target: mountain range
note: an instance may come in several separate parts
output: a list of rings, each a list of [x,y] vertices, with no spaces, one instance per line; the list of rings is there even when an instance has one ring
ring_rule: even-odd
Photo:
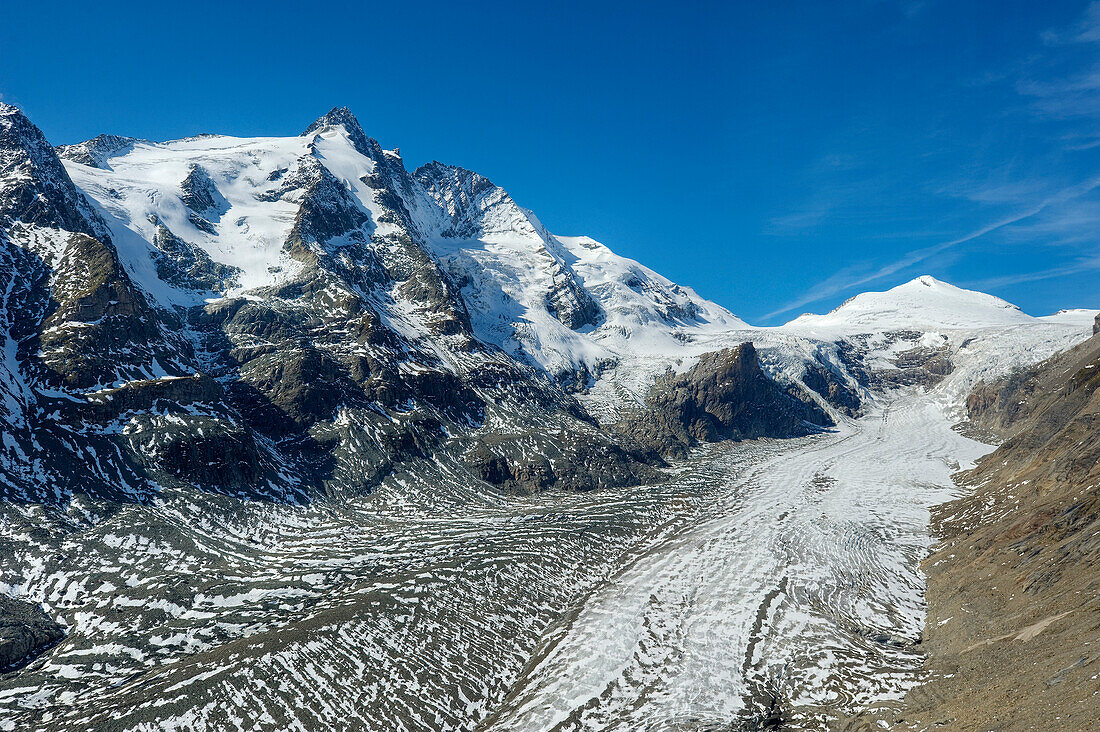
[[[923,276],[885,292],[861,293],[826,315],[806,314],[774,329],[751,326],[717,304],[584,236],[556,236],[500,187],[475,172],[436,161],[408,171],[399,153],[369,138],[349,109],[335,108],[292,137],[244,139],[210,134],[162,143],[108,134],[56,149],[18,108],[0,103],[0,317],[3,436],[0,452],[0,497],[13,511],[0,587],[42,603],[48,587],[27,574],[82,535],[133,511],[160,511],[161,502],[183,501],[195,525],[224,539],[237,533],[202,512],[252,505],[304,511],[374,500],[370,513],[401,518],[413,503],[439,520],[474,493],[505,507],[544,493],[620,490],[663,483],[711,445],[775,438],[797,440],[844,432],[905,394],[935,404],[945,418],[966,418],[970,393],[1075,345],[1090,334],[1097,311],[1069,310],[1037,319],[1000,299]],[[55,644],[77,642],[72,619],[66,640],[49,619],[21,606],[11,643],[0,643],[0,666],[23,666]],[[504,681],[482,694],[471,719],[453,705],[426,727],[460,729],[509,693]],[[196,654],[268,631],[251,619],[195,646]],[[61,716],[54,729],[102,724],[109,705],[94,706],[91,717]],[[128,685],[131,725],[149,719],[150,700]],[[35,536],[35,515],[57,523],[40,542],[13,538]],[[198,608],[210,591],[181,592],[180,607]],[[313,728],[339,725],[314,709]]]

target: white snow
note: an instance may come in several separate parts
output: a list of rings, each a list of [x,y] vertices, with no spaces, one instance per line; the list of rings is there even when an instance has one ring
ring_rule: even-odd
[[[925,275],[884,292],[869,292],[856,295],[826,315],[805,314],[787,323],[787,328],[807,331],[828,330],[845,333],[856,333],[900,329],[928,329],[971,328],[1031,322],[1035,320],[1014,305],[991,295],[963,289]]]
[[[172,233],[206,251],[214,261],[240,268],[238,291],[242,291],[286,280],[298,267],[282,250],[298,209],[295,200],[260,201],[258,195],[279,189],[281,181],[268,179],[273,171],[287,169],[290,176],[300,157],[308,153],[308,138],[300,137],[247,139],[221,136],[205,136],[163,143],[138,143],[110,161],[111,171],[62,160],[73,182],[104,210],[117,247],[141,287],[163,303],[190,302],[195,296],[180,292],[159,281],[150,257],[156,226],[149,218],[154,214]],[[209,234],[189,222],[189,211],[182,201],[180,186],[194,165],[199,165],[207,172],[230,207],[213,224],[217,234]]]
[[[1068,309],[1046,316],[1040,316],[1039,319],[1050,323],[1058,323],[1080,327],[1091,327],[1100,310],[1084,309]]]

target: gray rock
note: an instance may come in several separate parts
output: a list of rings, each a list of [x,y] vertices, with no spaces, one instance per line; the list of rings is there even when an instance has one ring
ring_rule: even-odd
[[[0,595],[0,671],[9,671],[22,667],[42,653],[58,643],[65,635],[64,627],[49,617],[40,606],[10,597]]]
[[[681,456],[697,443],[770,437],[787,437],[805,435],[834,424],[826,412],[810,400],[803,401],[786,392],[767,376],[761,368],[756,350],[750,341],[736,347],[703,355],[697,364],[684,374],[669,373],[659,379],[649,393],[645,409],[628,416],[615,426],[617,431],[629,439],[664,456]]]

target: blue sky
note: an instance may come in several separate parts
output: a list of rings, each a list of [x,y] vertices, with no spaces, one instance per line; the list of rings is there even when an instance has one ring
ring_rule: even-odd
[[[1002,296],[1036,315],[1067,307],[1100,306],[1100,3],[857,0],[845,3],[300,3],[267,2],[260,11],[229,3],[3,3],[0,7],[0,99],[21,106],[55,144],[81,141],[104,131],[165,140],[207,131],[247,136],[295,134],[333,105],[348,105],[384,147],[399,146],[409,167],[437,158],[487,174],[559,234],[587,234],[714,299],[753,323],[773,324],[809,310],[823,312],[860,290],[885,289],[923,273]]]

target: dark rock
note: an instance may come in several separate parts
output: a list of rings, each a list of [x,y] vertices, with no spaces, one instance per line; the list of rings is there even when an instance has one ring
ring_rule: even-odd
[[[338,237],[351,236],[361,242],[365,242],[369,232],[362,229],[370,222],[370,216],[339,181],[322,165],[315,159],[307,157],[302,160],[295,176],[307,185],[293,226],[287,240],[286,249],[299,260],[308,263],[317,261],[318,252],[310,244],[322,244]]]
[[[205,251],[179,238],[163,225],[158,225],[152,241],[161,252],[154,254],[158,277],[163,280],[178,287],[219,292],[223,292],[233,285],[239,273],[237,268],[213,261]]]
[[[0,671],[9,671],[22,667],[39,655],[58,643],[65,635],[64,627],[49,617],[40,606],[0,594]]]
[[[599,306],[592,297],[576,280],[573,275],[555,262],[553,284],[546,296],[546,305],[548,312],[569,328],[576,330],[587,325],[596,325],[602,320],[603,314]]]
[[[185,428],[168,432],[158,446],[158,457],[156,467],[182,480],[200,487],[223,491],[254,492],[263,475],[263,466],[259,448],[250,432],[223,421],[209,418],[190,418]]]
[[[188,208],[200,217],[209,218],[219,218],[230,206],[205,169],[197,165],[192,165],[188,174],[181,184],[181,199]]]
[[[697,443],[770,437],[789,437],[809,434],[818,429],[834,425],[832,419],[816,404],[794,398],[783,390],[762,371],[753,343],[746,342],[734,349],[728,349],[703,355],[697,364],[684,374],[669,373],[659,379],[651,390],[644,410],[626,417],[616,426],[616,430],[628,438],[665,456],[681,456]]]
[[[921,345],[923,334],[915,331],[892,331],[884,334],[884,343],[878,345],[913,344],[910,348],[900,351],[893,360],[894,368],[875,368],[868,365],[870,334],[853,335],[837,343],[838,355],[845,368],[861,386],[874,389],[883,389],[912,386],[931,388],[954,370],[950,360],[946,341],[940,348]]]
[[[412,393],[441,410],[452,419],[460,419],[480,422],[484,415],[484,402],[456,375],[448,371],[432,369],[419,369],[404,378]]]
[[[465,458],[472,471],[481,480],[509,492],[528,494],[552,488],[567,490],[584,491],[607,487],[635,485],[658,479],[661,474],[646,462],[643,455],[631,452],[608,438],[606,434],[578,426],[540,434],[531,433],[519,435],[482,434],[467,452]],[[651,461],[660,464],[659,457]]]
[[[372,147],[378,145],[373,140],[367,137],[354,114],[346,107],[335,107],[327,113],[313,122],[301,135],[307,136],[321,131],[328,127],[343,126],[348,133],[350,139],[358,151],[371,158],[370,152]]]
[[[846,383],[842,377],[826,364],[816,361],[807,364],[802,379],[805,386],[818,394],[828,403],[849,416],[856,417],[861,414],[862,401],[858,392]]]
[[[355,393],[362,394],[337,362],[316,349],[307,347],[295,352],[261,357],[250,362],[243,376],[269,398],[271,402],[299,426],[306,427],[322,421],[329,421],[335,418],[336,409],[342,402],[351,401]]]
[[[206,375],[196,374],[192,376],[173,377],[164,379],[132,381],[120,387],[94,392],[87,397],[97,420],[106,421],[128,412],[145,412],[153,410],[161,401],[180,406],[198,403],[215,403],[222,398],[222,389],[218,383]]]
[[[192,212],[188,214],[188,221],[197,229],[205,233],[212,235],[217,235],[217,229],[212,222]]]
[[[52,292],[55,308],[42,324],[39,335],[42,361],[63,383],[73,387],[83,388],[138,377],[144,373],[141,366],[160,354],[164,363],[171,363],[179,350],[188,348],[181,340],[163,338],[158,326],[159,318],[126,273],[113,246],[91,236],[76,234],[70,240],[64,257],[54,273]]]

